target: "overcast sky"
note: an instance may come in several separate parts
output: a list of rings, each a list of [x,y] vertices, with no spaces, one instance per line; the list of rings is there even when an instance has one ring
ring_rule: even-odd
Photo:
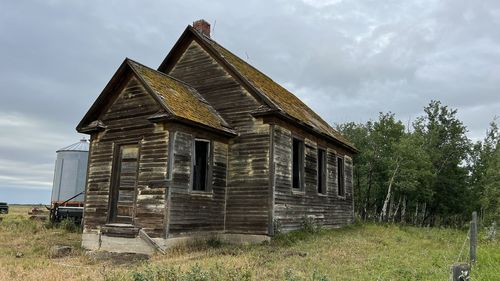
[[[15,203],[49,203],[56,150],[78,141],[83,135],[78,135],[74,129],[126,56],[154,68],[159,65],[187,25],[202,17],[213,25],[213,38],[296,94],[331,124],[350,121],[361,122],[377,118],[378,112],[392,111],[402,120],[414,119],[433,98],[458,110],[458,115],[469,130],[468,136],[475,140],[482,139],[489,123],[500,110],[500,1],[428,1],[424,0],[370,1],[314,0],[292,1],[166,1],[14,1],[0,0],[0,200]]]

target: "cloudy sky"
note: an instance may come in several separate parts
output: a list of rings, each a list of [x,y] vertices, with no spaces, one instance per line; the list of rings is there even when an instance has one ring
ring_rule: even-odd
[[[413,120],[433,98],[459,110],[458,114],[469,130],[469,137],[475,140],[482,138],[489,123],[500,111],[500,1],[420,0],[392,1],[292,0],[270,1],[82,1],[14,1],[0,0],[0,200],[15,203],[46,203],[50,201],[54,164],[57,149],[78,141],[83,136],[76,133],[74,128],[126,56],[154,68],[158,66],[187,25],[202,17],[212,24],[214,39],[261,70],[296,94],[332,124],[350,121],[361,122],[376,118],[379,112],[393,111],[402,120]]]

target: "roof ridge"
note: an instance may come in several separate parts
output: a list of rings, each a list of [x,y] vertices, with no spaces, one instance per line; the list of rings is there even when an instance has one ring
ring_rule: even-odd
[[[312,117],[318,121],[310,120],[302,120],[310,122],[312,126],[317,127],[320,131],[323,130],[329,135],[330,135],[341,142],[349,146],[353,147],[353,145],[338,131],[311,108],[306,104],[297,96],[289,90],[258,69],[223,46],[213,39],[198,33],[191,26],[191,31],[197,35],[200,39],[208,44],[218,55],[222,59],[245,79],[249,82],[251,86],[267,99],[268,99],[276,106],[279,111],[296,119],[300,120],[302,119],[293,115],[271,96],[267,93],[266,89],[261,89],[263,86],[248,78],[248,74],[243,71],[236,65],[229,60],[232,58],[228,58],[221,52],[227,52],[227,54],[235,58],[239,64],[243,64],[248,67],[258,75],[269,81],[271,83],[280,88],[287,93],[291,95],[300,103],[298,106],[303,107],[308,115],[312,114]],[[319,127],[317,122],[322,123]],[[320,128],[325,126],[327,128]]]
[[[233,52],[223,46],[213,39],[203,34],[205,40],[211,41],[212,43],[216,44],[221,48],[233,55],[240,60],[245,63],[256,71],[263,75],[267,78],[271,80],[279,86],[287,90],[287,91],[291,93],[292,92],[288,90],[280,84],[275,81],[269,76],[258,69],[251,64],[241,58]],[[223,57],[225,60],[225,56],[222,54],[220,54],[222,58]],[[226,60],[229,64],[230,62]]]
[[[194,40],[199,44],[231,75],[244,87],[265,105],[271,109],[265,114],[280,114],[301,126],[311,127],[315,132],[325,136],[351,150],[355,151],[356,149],[346,138],[329,123],[293,93],[264,73],[237,55],[225,48],[215,40],[196,31],[192,26],[188,25],[173,47],[158,68],[159,71],[166,72],[173,67],[180,57],[176,57],[180,51],[185,49],[188,43]],[[254,113],[263,115],[265,111],[261,109]]]

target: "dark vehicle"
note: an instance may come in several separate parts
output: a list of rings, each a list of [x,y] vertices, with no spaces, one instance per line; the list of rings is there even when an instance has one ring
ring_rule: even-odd
[[[8,204],[4,202],[0,202],[0,214],[8,214],[9,208]]]

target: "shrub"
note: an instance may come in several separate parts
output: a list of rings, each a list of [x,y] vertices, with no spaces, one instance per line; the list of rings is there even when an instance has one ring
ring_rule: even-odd
[[[278,245],[289,246],[294,244],[299,241],[301,241],[313,236],[318,233],[322,232],[323,228],[315,222],[313,218],[309,217],[304,217],[301,228],[297,230],[291,231],[287,233],[278,232],[273,238],[273,243]]]
[[[222,247],[223,243],[220,239],[216,238],[211,238],[207,240],[207,243],[206,241],[208,247],[213,248],[218,248]]]
[[[80,231],[80,227],[71,219],[63,219],[59,224],[59,228],[66,230],[68,232],[78,232]]]
[[[308,233],[315,234],[313,233],[317,233],[321,231],[321,225],[316,223],[312,217],[307,217],[307,216],[303,218],[302,225],[302,230]]]

